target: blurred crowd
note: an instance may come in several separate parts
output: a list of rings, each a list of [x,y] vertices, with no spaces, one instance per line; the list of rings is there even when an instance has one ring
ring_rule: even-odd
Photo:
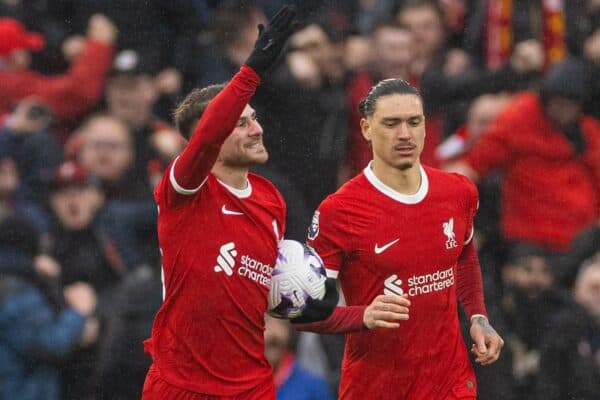
[[[285,55],[260,87],[252,102],[264,129],[270,161],[255,170],[275,183],[288,203],[287,238],[304,241],[311,214],[322,199],[366,166],[372,152],[361,135],[357,105],[374,83],[385,78],[402,78],[420,89],[425,104],[427,137],[422,163],[467,175],[479,186],[480,198],[476,236],[490,317],[507,344],[498,364],[477,369],[480,399],[599,399],[600,391],[600,121],[600,0],[305,0],[172,0],[168,2],[133,0],[0,0],[0,399],[138,399],[150,358],[143,353],[142,340],[149,336],[152,319],[161,302],[160,259],[156,236],[156,207],[151,193],[166,167],[186,144],[173,127],[170,113],[191,88],[229,80],[250,53],[258,33],[257,27],[286,3],[297,3],[304,24],[291,38]],[[328,399],[336,394],[344,337],[292,332],[286,323],[267,320],[266,356],[273,365],[280,399]]]

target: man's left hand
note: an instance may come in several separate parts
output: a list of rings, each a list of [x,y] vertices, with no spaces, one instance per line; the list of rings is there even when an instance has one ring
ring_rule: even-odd
[[[336,279],[332,278],[327,278],[325,282],[326,292],[324,298],[321,300],[310,298],[307,299],[307,305],[300,316],[289,320],[293,323],[308,323],[320,321],[327,319],[332,313],[338,304],[339,296],[336,283]]]
[[[473,343],[471,351],[475,356],[475,362],[482,365],[488,365],[493,363],[498,360],[501,350],[504,345],[504,341],[490,324],[486,317],[481,316],[477,316],[472,319],[470,330],[470,333]]]

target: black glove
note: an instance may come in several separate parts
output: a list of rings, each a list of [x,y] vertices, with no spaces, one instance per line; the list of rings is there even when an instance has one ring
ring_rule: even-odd
[[[321,321],[327,319],[332,313],[338,304],[339,298],[339,294],[336,285],[336,279],[332,278],[327,278],[325,282],[326,292],[324,297],[322,300],[318,300],[311,298],[307,299],[305,308],[300,316],[289,320],[293,323],[307,323]]]
[[[261,24],[258,25],[259,35],[255,44],[255,48],[246,61],[245,64],[251,67],[258,75],[262,76],[275,62],[289,37],[297,27],[297,21],[295,21],[296,13],[296,7],[287,5],[280,9],[274,17],[269,22],[266,28]]]

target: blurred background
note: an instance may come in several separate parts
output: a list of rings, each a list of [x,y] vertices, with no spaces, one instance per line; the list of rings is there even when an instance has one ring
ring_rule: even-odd
[[[372,151],[361,137],[357,105],[374,83],[385,78],[403,78],[421,90],[425,105],[427,134],[422,163],[469,176],[481,191],[476,233],[490,320],[507,342],[501,359],[491,367],[477,368],[479,399],[600,399],[600,121],[600,0],[259,0],[253,1],[169,0],[0,0],[0,399],[139,399],[150,358],[143,353],[142,340],[149,336],[153,317],[161,302],[160,263],[156,234],[156,208],[151,193],[166,167],[186,144],[172,126],[171,111],[191,88],[229,80],[250,53],[258,32],[255,25],[266,22],[284,3],[297,3],[303,22],[283,56],[251,101],[264,128],[270,162],[254,171],[272,180],[288,201],[287,238],[304,241],[311,214],[323,198],[367,166]],[[344,337],[293,332],[284,322],[267,320],[266,353],[274,367],[279,399],[329,399],[336,395]]]

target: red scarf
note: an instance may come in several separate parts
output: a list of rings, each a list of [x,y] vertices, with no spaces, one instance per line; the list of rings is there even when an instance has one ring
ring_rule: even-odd
[[[489,0],[485,28],[485,41],[486,63],[487,67],[493,70],[502,67],[509,59],[514,46],[513,29],[513,0]],[[541,0],[542,12],[541,18],[542,26],[541,38],[537,38],[543,43],[545,55],[545,65],[548,66],[562,59],[566,54],[565,34],[566,30],[565,23],[564,0]]]

